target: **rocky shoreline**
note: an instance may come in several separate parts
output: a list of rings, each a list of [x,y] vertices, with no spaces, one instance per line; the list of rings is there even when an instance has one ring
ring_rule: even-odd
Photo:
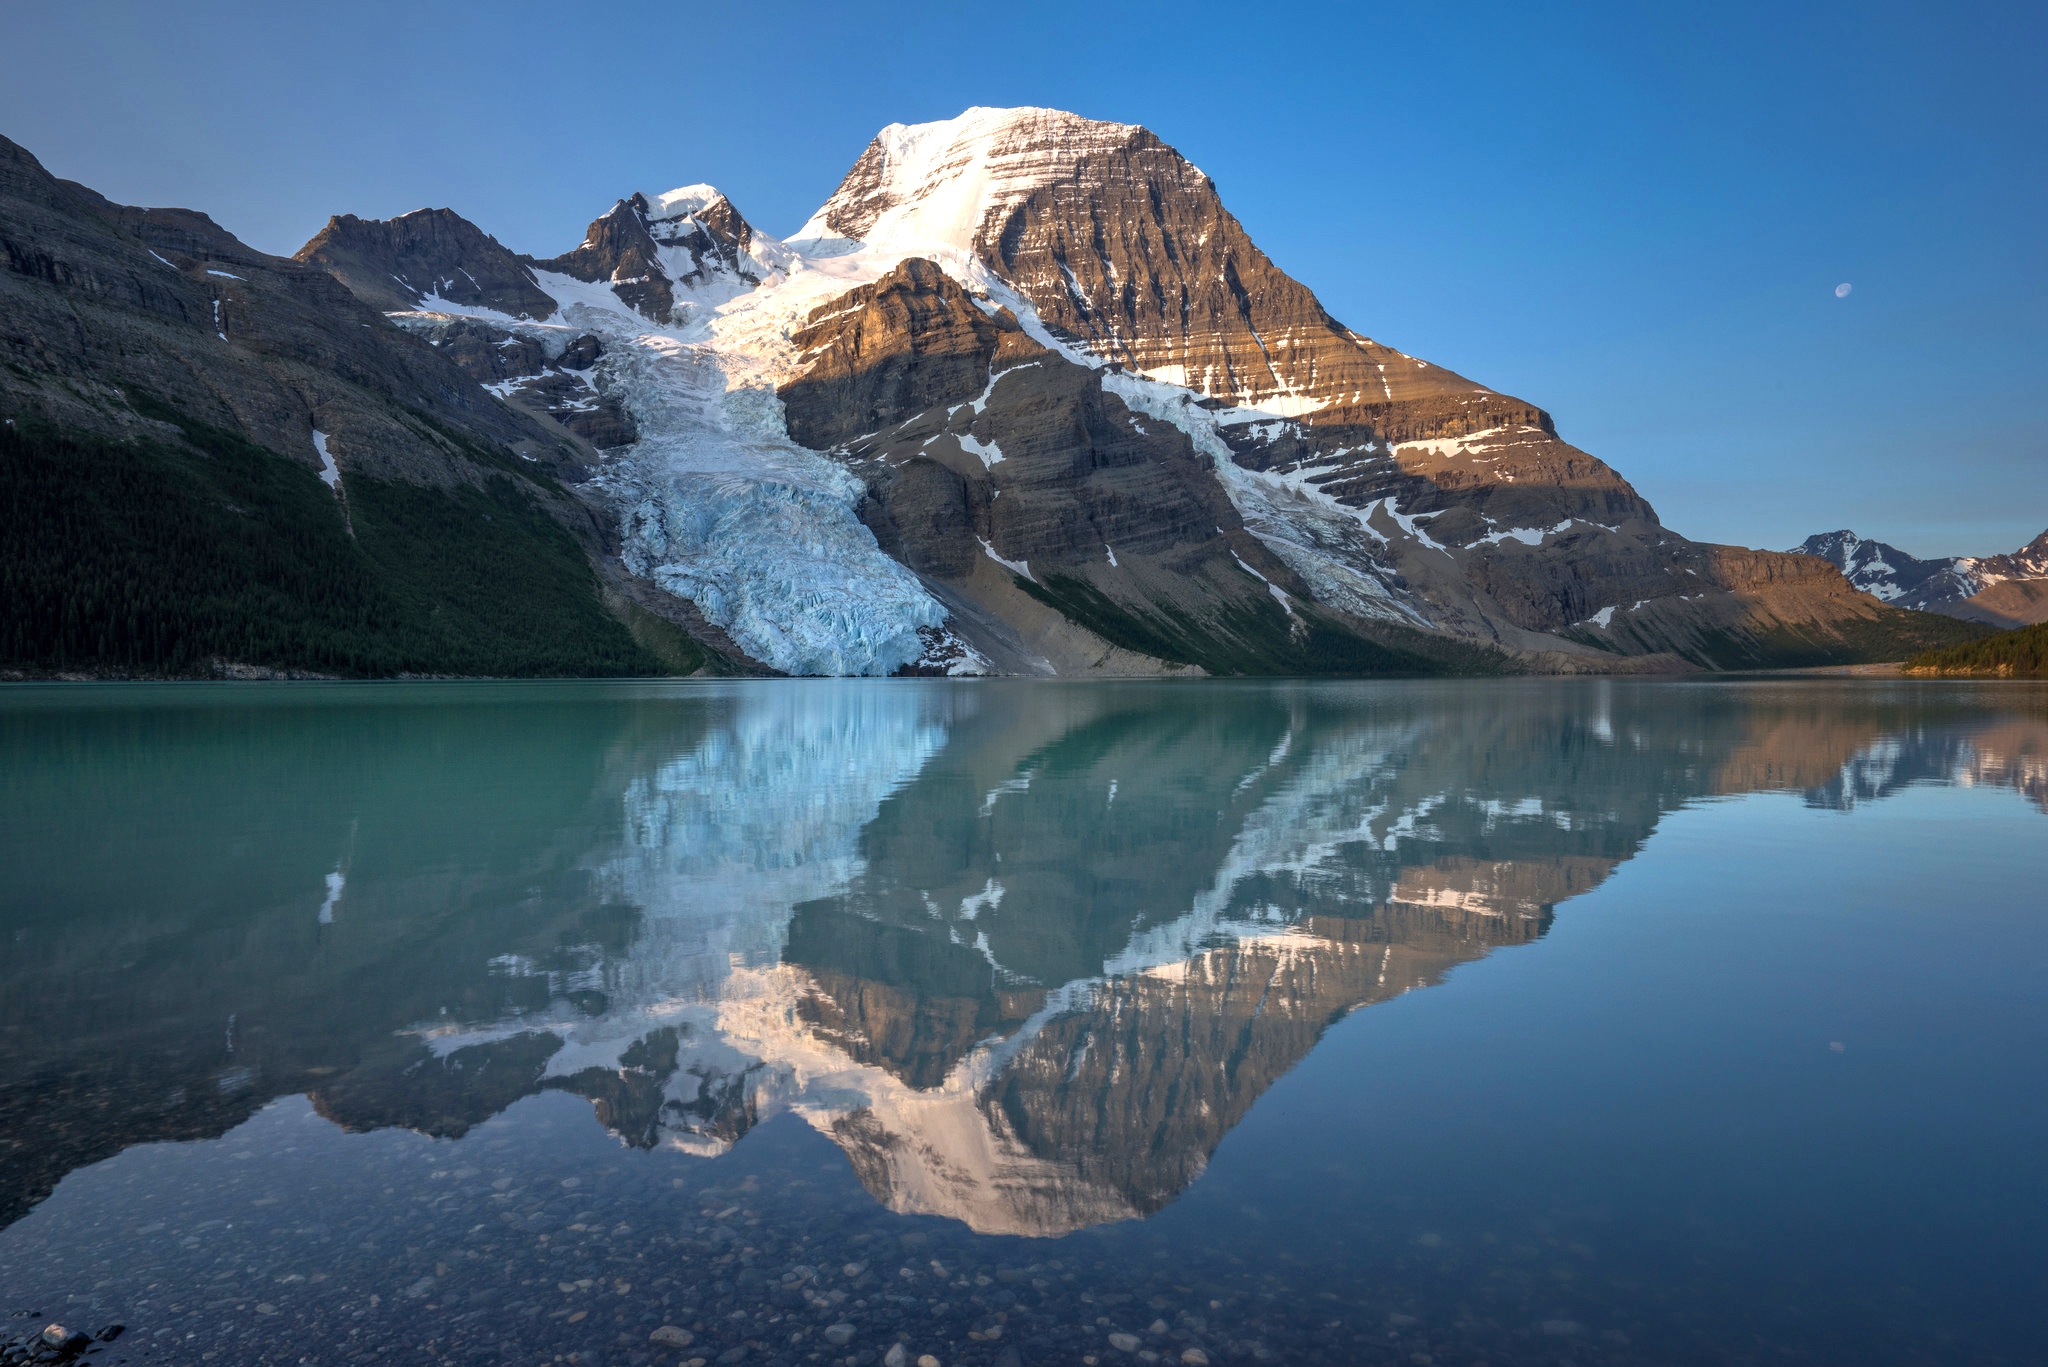
[[[11,1366],[15,1364],[68,1362],[83,1357],[97,1358],[125,1333],[125,1326],[118,1323],[106,1325],[93,1334],[52,1321],[23,1334],[11,1329],[4,1344],[0,1346],[0,1362]],[[14,1313],[12,1320],[34,1323],[44,1318],[34,1309]],[[104,1359],[111,1362],[126,1362],[125,1355]]]

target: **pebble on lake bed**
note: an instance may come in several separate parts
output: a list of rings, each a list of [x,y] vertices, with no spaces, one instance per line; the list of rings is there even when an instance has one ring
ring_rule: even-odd
[[[80,1352],[90,1340],[86,1334],[68,1328],[58,1323],[51,1323],[42,1330],[39,1337],[43,1344],[65,1354],[74,1354]]]
[[[671,1324],[664,1324],[650,1333],[651,1342],[677,1348],[688,1347],[694,1340],[694,1336],[690,1331]]]

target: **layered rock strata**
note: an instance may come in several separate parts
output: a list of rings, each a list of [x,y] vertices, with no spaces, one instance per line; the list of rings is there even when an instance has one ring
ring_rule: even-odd
[[[1129,649],[1164,659],[1228,669],[1227,656],[1282,658],[1308,635],[1301,613],[1315,611],[1295,575],[1243,529],[1239,515],[1183,434],[1164,424],[1147,425],[1097,382],[1093,372],[1029,338],[1008,310],[975,299],[933,263],[912,257],[883,278],[821,308],[791,338],[806,367],[778,389],[793,437],[837,454],[869,487],[861,514],[885,551],[989,616],[1027,624],[1050,605]],[[1317,612],[1328,632],[1343,631]]]

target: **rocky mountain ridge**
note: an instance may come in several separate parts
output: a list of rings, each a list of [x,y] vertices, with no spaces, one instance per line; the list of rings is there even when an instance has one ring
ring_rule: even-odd
[[[1850,530],[1812,535],[1794,552],[1818,556],[1839,567],[1854,586],[1888,603],[2009,629],[2048,620],[2048,530],[2015,552],[1987,557],[1947,557],[1930,560],[1917,559],[1885,543],[1862,538]]]
[[[571,499],[547,504],[587,544],[606,602],[648,640],[681,631],[734,665],[799,674],[1629,672],[1891,658],[1968,631],[1886,606],[1813,557],[1703,545],[1674,534],[1615,470],[1560,440],[1546,412],[1344,328],[1253,245],[1205,175],[1146,129],[1028,108],[884,130],[798,237],[774,240],[708,184],[619,199],[568,253],[523,256],[445,208],[379,222],[338,215],[288,263],[233,246],[258,279],[288,278],[313,333],[308,364],[347,366],[358,333],[414,408],[429,376],[441,423],[537,464]],[[277,452],[307,445],[322,475],[437,478],[373,410],[336,428],[212,406],[209,418]],[[221,310],[223,341],[242,325],[220,268],[193,268],[210,296],[180,305],[192,321]],[[130,430],[41,386],[21,409],[43,421]],[[130,217],[169,243],[178,212],[88,208],[79,190],[73,212]],[[239,351],[184,368],[244,364]]]
[[[1253,245],[1205,175],[1147,130],[1048,110],[971,110],[954,121],[884,129],[817,214],[787,243],[760,234],[710,186],[620,200],[569,256],[524,262],[558,308],[544,319],[419,296],[408,327],[455,311],[510,334],[577,327],[608,339],[591,383],[654,435],[618,452],[593,489],[616,491],[631,565],[684,591],[751,653],[783,669],[805,669],[779,622],[803,608],[769,600],[725,511],[694,515],[671,492],[715,467],[727,482],[748,478],[727,437],[755,450],[782,441],[831,463],[804,480],[801,539],[837,545],[856,521],[917,578],[870,604],[852,587],[826,653],[860,671],[934,667],[1065,673],[1076,669],[1361,670],[1465,667],[1597,670],[1801,663],[1884,654],[1946,630],[1888,610],[1812,559],[1694,543],[1669,531],[1620,474],[1560,440],[1546,412],[1347,329]],[[1116,514],[1090,496],[1132,440],[1154,453],[1126,474]],[[785,485],[795,452],[769,461],[764,483]],[[1054,459],[1029,481],[1018,454]],[[451,257],[426,274],[451,279],[462,267]],[[773,393],[783,422],[759,407]]]
[[[445,354],[395,325],[326,270],[259,253],[195,210],[127,207],[50,175],[24,148],[0,138],[0,414],[5,416],[0,470],[10,534],[0,546],[0,668],[13,673],[158,674],[653,673],[665,666],[631,631],[656,639],[672,666],[702,664],[703,652],[655,610],[626,606],[632,585],[606,590],[605,523],[572,489],[587,476],[588,446],[564,427],[502,404]]]

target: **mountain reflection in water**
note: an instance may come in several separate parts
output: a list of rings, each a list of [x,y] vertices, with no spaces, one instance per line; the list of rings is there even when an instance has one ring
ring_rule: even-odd
[[[791,1112],[837,1143],[878,1202],[994,1233],[1050,1235],[1158,1211],[1189,1187],[1232,1125],[1346,1013],[1437,982],[1456,965],[1543,936],[1559,904],[1596,886],[1641,848],[1664,813],[1699,798],[1800,789],[1812,805],[1847,809],[1921,782],[2014,786],[2048,812],[2048,722],[1983,690],[1647,684],[1114,686],[904,683],[161,690],[150,699],[35,692],[0,713],[9,766],[0,797],[0,908],[13,939],[0,982],[0,1219],[16,1220],[73,1169],[139,1142],[223,1134],[273,1097],[304,1092],[334,1124],[454,1136],[544,1088],[578,1093],[625,1144],[717,1155],[769,1116]]]

